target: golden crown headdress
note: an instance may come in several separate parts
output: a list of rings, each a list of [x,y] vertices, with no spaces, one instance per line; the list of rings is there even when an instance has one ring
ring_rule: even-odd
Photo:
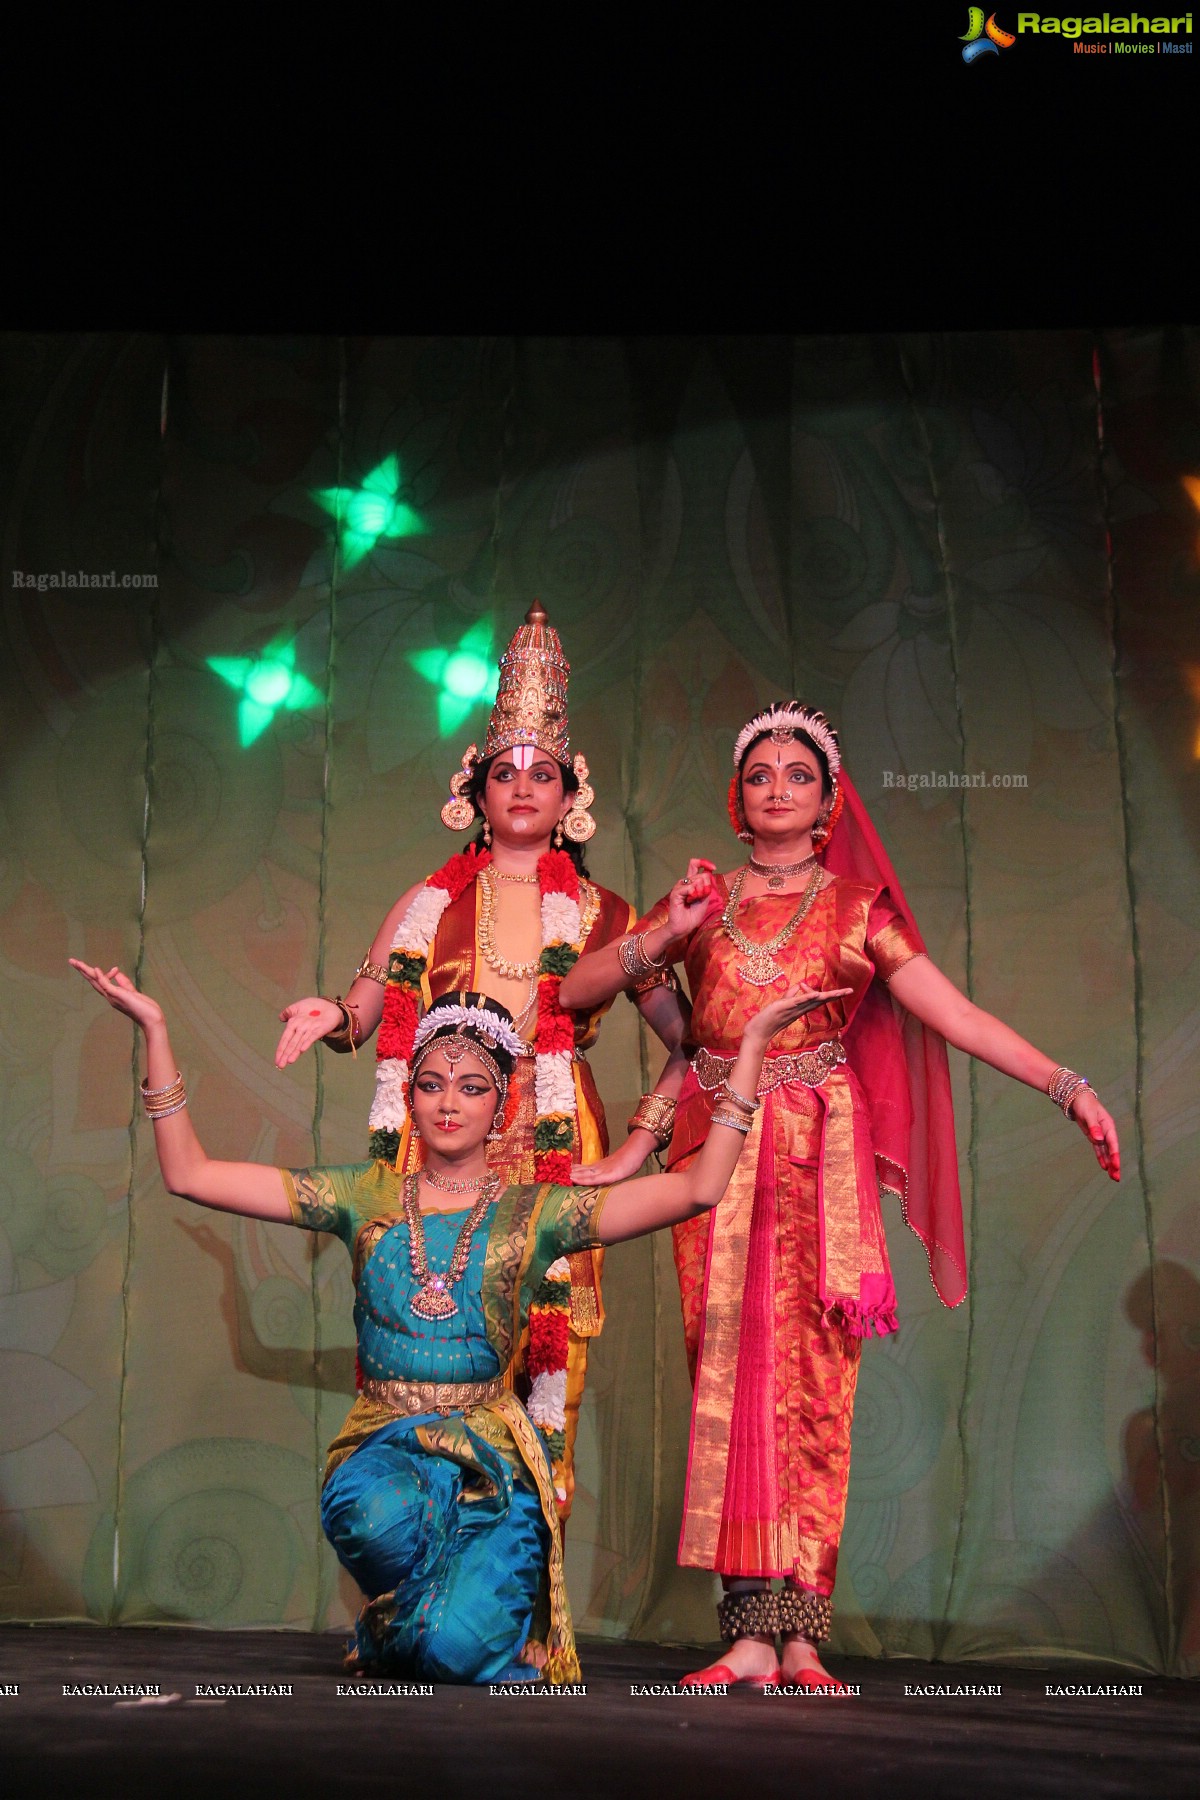
[[[597,829],[588,809],[594,800],[587,762],[579,753],[570,759],[567,693],[570,668],[558,633],[549,623],[545,608],[535,599],[500,659],[498,690],[489,721],[482,751],[470,744],[450,782],[451,798],[441,810],[442,821],[450,830],[468,830],[478,815],[467,793],[476,764],[506,751],[539,749],[573,771],[580,785],[562,827],[573,842],[586,842]]]

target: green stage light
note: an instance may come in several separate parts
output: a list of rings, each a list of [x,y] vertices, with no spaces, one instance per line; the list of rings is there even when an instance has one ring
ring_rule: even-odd
[[[366,476],[361,488],[337,487],[315,491],[314,498],[333,515],[340,531],[342,560],[344,568],[352,567],[372,550],[379,538],[395,539],[420,533],[423,528],[420,518],[412,508],[398,499],[401,485],[398,457],[393,453]]]
[[[318,704],[324,699],[319,689],[294,668],[295,654],[294,641],[275,641],[257,658],[210,657],[206,661],[215,674],[241,693],[238,713],[240,742],[245,748],[257,740],[280,708],[290,712]]]
[[[441,736],[453,734],[477,704],[494,702],[498,684],[498,672],[493,653],[491,624],[480,620],[468,629],[453,648],[410,652],[408,660],[421,676],[438,688],[438,725]]]

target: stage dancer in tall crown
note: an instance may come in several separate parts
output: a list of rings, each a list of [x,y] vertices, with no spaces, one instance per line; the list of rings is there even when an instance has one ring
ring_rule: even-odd
[[[674,1245],[694,1397],[680,1562],[719,1572],[725,1588],[718,1624],[730,1647],[723,1662],[691,1679],[824,1685],[818,1647],[827,1637],[849,1473],[851,1419],[862,1338],[896,1330],[896,1304],[879,1204],[880,1190],[893,1193],[925,1248],[938,1298],[957,1306],[967,1290],[946,1041],[1049,1096],[1085,1133],[1102,1170],[1119,1180],[1119,1148],[1113,1121],[1085,1079],[1061,1066],[967,999],[930,961],[890,862],[844,769],[837,734],[821,712],[789,701],[750,719],[735,742],[730,821],[751,854],[724,876],[700,859],[627,938],[580,959],[563,985],[563,1003],[580,1008],[598,1005],[651,970],[682,961],[691,993],[696,1054],[679,1098],[668,1167],[685,1169],[707,1140],[711,1124],[732,1101],[750,1127],[749,1144],[720,1212],[678,1225]],[[789,985],[817,1000],[774,1042],[756,1087],[731,1093],[731,1059],[749,1022]]]
[[[489,1165],[507,1182],[570,1182],[572,1168],[589,1163],[606,1182],[631,1176],[671,1135],[675,1101],[688,1066],[679,1049],[687,1020],[671,970],[648,970],[630,991],[642,1015],[665,1043],[669,1058],[653,1094],[641,1097],[621,1152],[609,1158],[605,1115],[586,1056],[612,998],[569,1011],[559,1002],[560,983],[580,954],[626,937],[636,915],[623,898],[588,879],[581,849],[595,833],[588,765],[570,750],[567,704],[569,667],[558,635],[536,601],[502,657],[497,695],[481,752],[473,743],[463,755],[440,817],[451,831],[479,830],[472,844],[399,898],[381,925],[344,999],[303,998],[285,1008],[276,1064],[286,1067],[318,1040],[341,1052],[359,1046],[378,1030],[376,1094],[370,1117],[370,1155],[408,1174],[422,1166],[424,1150],[404,1100],[418,1018],[439,995],[464,987],[483,992],[510,1009],[523,1046],[515,1071],[508,1124],[488,1146]],[[530,1411],[550,1445],[562,1517],[569,1514],[573,1485],[573,1447],[589,1341],[603,1325],[600,1251],[580,1250],[552,1265],[533,1304],[524,1381]]]

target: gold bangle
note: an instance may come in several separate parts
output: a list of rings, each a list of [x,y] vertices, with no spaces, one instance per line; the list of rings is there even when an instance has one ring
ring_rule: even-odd
[[[143,1078],[141,1084],[141,1093],[144,1101],[159,1099],[174,1092],[174,1090],[182,1085],[183,1078],[178,1071],[172,1083],[156,1089],[148,1088],[148,1077]]]
[[[1064,1117],[1071,1118],[1071,1108],[1080,1091],[1085,1088],[1094,1092],[1087,1078],[1063,1066],[1059,1066],[1053,1072],[1047,1084],[1047,1092],[1052,1101],[1063,1113]]]
[[[148,1089],[145,1080],[141,1083],[143,1100],[146,1116],[152,1121],[171,1116],[188,1105],[183,1077],[178,1073],[173,1083],[155,1090]]]
[[[367,951],[355,972],[355,979],[365,978],[386,987],[388,980],[388,968],[375,963],[370,960],[370,950]]]
[[[147,1110],[147,1116],[153,1123],[171,1116],[187,1107],[188,1103],[186,1093],[173,1105],[157,1109],[153,1111]]]
[[[753,1100],[749,1100],[733,1089],[727,1079],[721,1083],[717,1093],[717,1104],[728,1102],[742,1110],[751,1117],[756,1113],[761,1103],[757,1097]]]
[[[669,1143],[673,1133],[676,1105],[676,1100],[656,1093],[650,1093],[641,1096],[634,1112],[626,1124],[629,1131],[640,1128],[649,1131],[661,1146]]]
[[[676,992],[680,991],[679,981],[673,968],[668,964],[660,969],[634,982],[633,986],[625,990],[628,998],[632,1001],[636,1001],[638,997],[661,988]]]
[[[619,946],[619,959],[624,973],[635,982],[660,973],[668,966],[665,953],[659,960],[652,959],[645,947],[646,932],[623,938]]]
[[[751,1123],[742,1115],[731,1112],[727,1113],[718,1109],[711,1116],[710,1124],[726,1126],[737,1131],[743,1136],[748,1135],[751,1129]]]

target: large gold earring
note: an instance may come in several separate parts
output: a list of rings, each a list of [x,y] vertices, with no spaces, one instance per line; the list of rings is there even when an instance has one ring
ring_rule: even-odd
[[[499,1090],[495,1114],[486,1138],[487,1142],[500,1142],[504,1135],[504,1116],[507,1099],[507,1086]]]
[[[485,847],[490,848],[492,840],[490,821],[485,815],[482,829],[483,841]]]
[[[595,792],[589,782],[589,769],[583,754],[576,754],[573,761],[573,770],[579,785],[572,799],[571,807],[562,823],[562,828],[568,838],[575,843],[584,843],[591,839],[597,829],[595,820],[589,810],[595,799]]]
[[[563,824],[561,818],[556,824],[553,835],[552,843],[555,849],[561,849],[563,842]]]
[[[476,745],[471,744],[462,758],[461,768],[451,777],[449,785],[452,798],[441,807],[440,817],[444,825],[452,831],[464,831],[470,828],[476,817],[476,808],[467,795],[473,772],[473,766],[478,754]]]

